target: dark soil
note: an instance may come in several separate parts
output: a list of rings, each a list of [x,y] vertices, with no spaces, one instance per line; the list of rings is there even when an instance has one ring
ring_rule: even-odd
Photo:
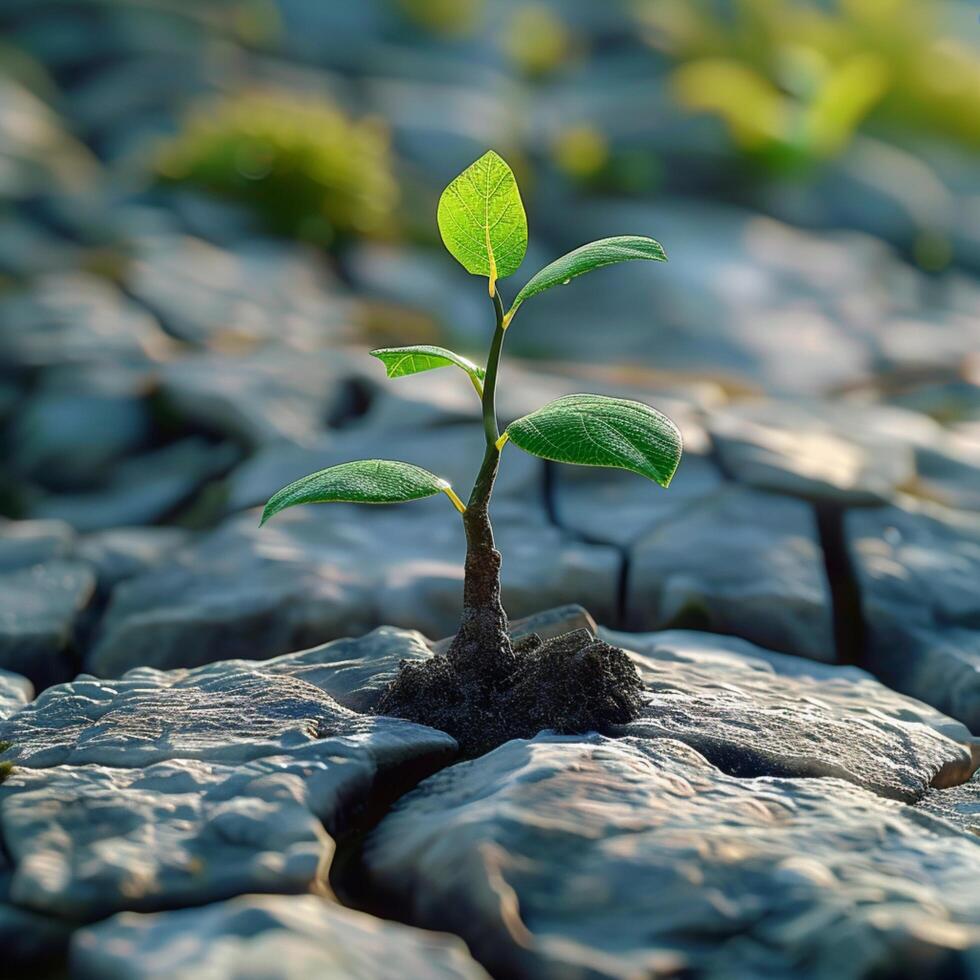
[[[530,738],[546,728],[565,735],[604,730],[633,721],[640,714],[642,683],[631,661],[623,651],[596,638],[586,629],[577,629],[544,642],[534,633],[514,645],[514,668],[504,678],[476,675],[473,670],[458,671],[452,658],[438,654],[428,661],[402,662],[400,673],[378,701],[377,712],[410,720],[447,732],[457,739],[464,757],[476,757],[514,738]]]

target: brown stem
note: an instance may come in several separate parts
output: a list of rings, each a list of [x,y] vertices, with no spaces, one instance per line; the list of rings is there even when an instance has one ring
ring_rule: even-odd
[[[501,680],[512,671],[515,660],[508,633],[508,622],[501,600],[500,575],[501,556],[496,549],[489,514],[489,504],[499,465],[500,452],[495,444],[499,436],[495,407],[495,391],[498,365],[504,337],[503,317],[504,313],[499,293],[495,291],[493,298],[496,320],[496,327],[488,359],[483,394],[483,419],[487,445],[483,461],[463,516],[467,545],[464,573],[463,612],[459,629],[447,653],[459,671],[494,682]]]

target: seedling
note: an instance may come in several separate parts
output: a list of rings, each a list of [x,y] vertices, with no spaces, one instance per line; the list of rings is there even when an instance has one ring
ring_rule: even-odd
[[[633,260],[667,261],[661,245],[649,237],[623,236],[593,242],[564,255],[533,275],[506,310],[497,281],[517,272],[527,248],[527,219],[514,175],[503,159],[491,150],[465,170],[444,190],[438,205],[438,225],[446,248],[472,275],[485,276],[496,322],[484,368],[443,347],[424,345],[380,349],[370,352],[384,363],[389,379],[454,366],[464,372],[481,401],[485,447],[483,462],[465,504],[446,480],[418,466],[385,458],[347,462],[309,475],[274,493],[263,511],[262,524],[289,506],[321,502],[396,503],[445,494],[461,516],[466,539],[462,621],[446,655],[427,675],[419,665],[406,665],[381,708],[430,722],[441,694],[492,713],[494,699],[525,684],[528,678],[519,678],[523,652],[512,647],[500,589],[500,555],[496,547],[488,509],[502,451],[509,442],[529,454],[557,462],[627,469],[667,488],[679,462],[683,445],[678,429],[667,417],[643,403],[594,394],[575,394],[558,398],[500,430],[495,407],[498,367],[505,338],[523,304],[540,293],[600,267]],[[609,684],[615,679],[635,696],[634,673],[624,655],[611,671],[607,647],[587,636],[559,646],[563,657],[589,650],[599,675]],[[634,712],[614,691],[594,692],[622,721]],[[562,727],[553,717],[540,727]],[[580,723],[595,728],[592,717],[581,717]],[[407,702],[412,701],[429,705],[416,711]],[[582,698],[569,689],[567,699]]]

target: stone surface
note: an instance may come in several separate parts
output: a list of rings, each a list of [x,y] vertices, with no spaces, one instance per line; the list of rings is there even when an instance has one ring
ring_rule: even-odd
[[[451,929],[461,935],[484,965],[495,974],[528,978],[581,976],[612,978],[653,975],[831,977],[974,975],[980,952],[980,923],[974,895],[980,852],[975,839],[944,821],[839,779],[737,778],[722,773],[687,745],[668,739],[541,736],[529,742],[514,741],[475,761],[455,765],[430,778],[401,800],[368,839],[363,857],[371,880],[417,924]]]
[[[723,479],[717,467],[708,459],[686,451],[668,492],[663,492],[649,481],[631,474],[588,467],[556,466],[553,477],[555,520],[563,527],[578,533],[588,540],[612,544],[627,549],[645,534],[676,517],[693,504],[709,496],[721,487]]]
[[[737,480],[757,488],[822,501],[856,505],[889,501],[898,488],[911,483],[916,475],[913,440],[925,442],[935,437],[940,427],[930,419],[899,408],[854,405],[843,402],[796,402],[785,400],[740,403],[715,412],[709,418],[709,430],[723,469]]]
[[[91,598],[95,588],[95,577],[89,566],[81,562],[55,559],[0,575],[0,666],[28,676],[39,688],[72,676],[71,658],[76,620]]]
[[[980,430],[972,433],[951,431],[942,433],[941,438],[919,448],[917,454],[918,475],[916,489],[922,496],[953,508],[980,511]]]
[[[68,557],[71,553],[75,538],[74,530],[67,523],[55,520],[15,521],[0,520],[0,572],[7,572],[55,559]]]
[[[764,650],[740,639],[686,631],[634,634],[600,630],[601,637],[630,651],[648,691],[643,717],[620,730],[625,734],[682,740],[732,776],[833,777],[843,779],[887,797],[909,801],[922,797],[933,786],[947,787],[965,781],[980,760],[980,744],[963,725],[920,702],[893,692],[859,668],[828,665]]]
[[[331,419],[350,410],[348,389],[342,371],[347,361],[336,352],[297,352],[286,349],[273,349],[241,355],[207,353],[168,364],[161,376],[160,394],[169,412],[182,423],[257,447],[281,441],[291,444],[309,445]]]
[[[886,682],[964,721],[974,732],[980,729],[980,516],[907,500],[900,506],[848,512],[845,521],[848,547],[861,595],[861,606],[867,634],[868,666]]]
[[[185,980],[238,980],[243,977],[261,977],[267,980],[284,980],[301,977],[342,977],[346,980],[374,980],[383,975],[433,978],[437,980],[486,980],[487,974],[474,962],[460,939],[406,927],[350,910],[316,896],[248,896],[200,908],[153,914],[122,913],[103,923],[78,931],[73,941],[71,953],[72,976],[94,980],[169,980],[178,976]]]
[[[358,458],[387,458],[396,453],[398,459],[428,469],[449,482],[463,499],[467,498],[482,461],[485,444],[476,425],[460,424],[396,433],[365,418],[365,422],[340,431],[321,434],[308,448],[281,443],[263,448],[236,468],[226,482],[227,510],[234,512],[263,505],[281,487],[316,470]],[[520,500],[524,515],[544,522],[545,486],[544,462],[518,450],[510,455],[501,466],[493,496],[495,506],[502,500]],[[446,517],[445,499],[412,502],[411,508],[399,511],[402,522],[408,524],[420,516]],[[495,515],[501,509],[493,506]]]
[[[738,635],[768,648],[826,661],[835,658],[830,598],[814,514],[804,502],[740,487],[729,486],[699,500],[637,541],[631,550],[628,572],[626,621],[630,629],[645,630],[675,626]]]
[[[43,384],[25,400],[9,428],[10,464],[20,478],[34,481],[53,490],[81,489],[97,482],[106,470],[126,456],[138,453],[148,445],[154,431],[149,405],[145,398],[148,383],[145,370],[130,370],[117,366],[102,365],[84,370],[75,367],[45,372]]]
[[[300,508],[284,513],[260,530],[254,512],[232,518],[155,570],[120,584],[113,595],[97,640],[86,659],[87,670],[110,677],[140,663],[164,667],[198,664],[232,657],[262,659],[345,635],[357,635],[383,623],[418,629],[435,638],[456,631],[462,595],[463,532],[455,512],[445,499],[387,508],[338,505]],[[619,557],[613,549],[580,543],[525,514],[522,505],[504,500],[495,506],[500,547],[504,553],[503,586],[505,605],[514,618],[567,602],[580,602],[602,620],[615,614]],[[404,513],[410,506],[416,509],[414,520]]]
[[[193,536],[184,528],[162,526],[144,527],[118,527],[92,533],[80,538],[74,552],[77,558],[86,562],[92,567],[97,577],[100,593],[107,594],[121,581],[147,571],[159,565],[180,547],[188,543]]]
[[[150,452],[128,457],[107,471],[100,486],[83,492],[43,495],[30,508],[31,517],[63,519],[81,532],[98,531],[120,526],[148,524],[170,517],[178,507],[189,502],[205,483],[228,470],[238,457],[236,449],[229,443],[213,444],[198,436],[191,436]]]
[[[246,345],[271,341],[284,342],[299,349],[312,350],[343,339],[348,332],[349,302],[331,295],[329,269],[318,261],[314,253],[298,245],[267,239],[243,240],[228,250],[191,236],[158,234],[138,236],[134,244],[137,254],[127,284],[133,295],[158,315],[171,334],[197,345],[226,344]]]
[[[729,379],[767,391],[791,396],[816,395],[865,377],[871,372],[875,347],[874,323],[898,306],[888,281],[889,263],[880,242],[860,236],[816,234],[715,202],[680,199],[645,202],[594,198],[575,207],[548,208],[541,217],[567,248],[607,235],[612,228],[648,228],[666,247],[671,264],[641,275],[627,267],[604,271],[602,283],[552,291],[520,313],[537,349],[563,349],[570,360],[651,364],[663,369]],[[508,341],[517,350],[521,340]]]
[[[342,706],[309,679],[296,676],[306,663],[298,656],[287,670],[266,671],[253,664],[226,662],[191,671],[160,672],[141,667],[113,683],[83,675],[71,684],[54,687],[0,725],[0,739],[13,744],[3,757],[15,765],[0,789],[0,829],[12,866],[8,901],[16,907],[72,920],[90,921],[123,910],[155,910],[200,904],[248,892],[300,892],[323,887],[333,848],[331,836],[349,829],[352,819],[375,798],[389,796],[452,757],[456,744],[446,735],[399,720],[359,715]]]
[[[105,362],[111,358],[124,363],[146,364],[166,356],[173,348],[155,320],[139,307],[124,298],[103,280],[84,273],[58,273],[38,278],[29,288],[0,298],[0,357],[5,365],[25,368]]]
[[[5,718],[25,705],[33,696],[33,687],[27,679],[16,674],[0,670],[0,718]]]

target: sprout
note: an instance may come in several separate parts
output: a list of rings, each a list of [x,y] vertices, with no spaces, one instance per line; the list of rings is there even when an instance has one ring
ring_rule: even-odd
[[[262,524],[283,510],[299,504],[336,501],[385,504],[445,494],[461,516],[467,543],[462,622],[446,656],[457,670],[503,676],[515,660],[500,599],[500,554],[496,551],[488,508],[503,448],[509,443],[531,455],[564,463],[625,469],[667,488],[681,458],[681,435],[673,422],[647,404],[594,394],[576,394],[562,397],[511,423],[502,433],[499,429],[495,406],[498,365],[506,335],[523,303],[544,291],[603,266],[633,260],[666,261],[664,250],[653,238],[622,236],[589,243],[555,260],[529,279],[506,310],[497,283],[518,270],[527,248],[527,220],[514,175],[503,159],[491,150],[449,183],[438,204],[438,223],[445,246],[468,272],[485,278],[496,321],[484,369],[444,348],[427,345],[380,349],[372,352],[385,366],[392,379],[450,366],[464,372],[481,402],[485,448],[482,465],[465,505],[446,480],[417,466],[393,460],[367,460],[344,463],[304,477],[275,493],[263,511]]]

